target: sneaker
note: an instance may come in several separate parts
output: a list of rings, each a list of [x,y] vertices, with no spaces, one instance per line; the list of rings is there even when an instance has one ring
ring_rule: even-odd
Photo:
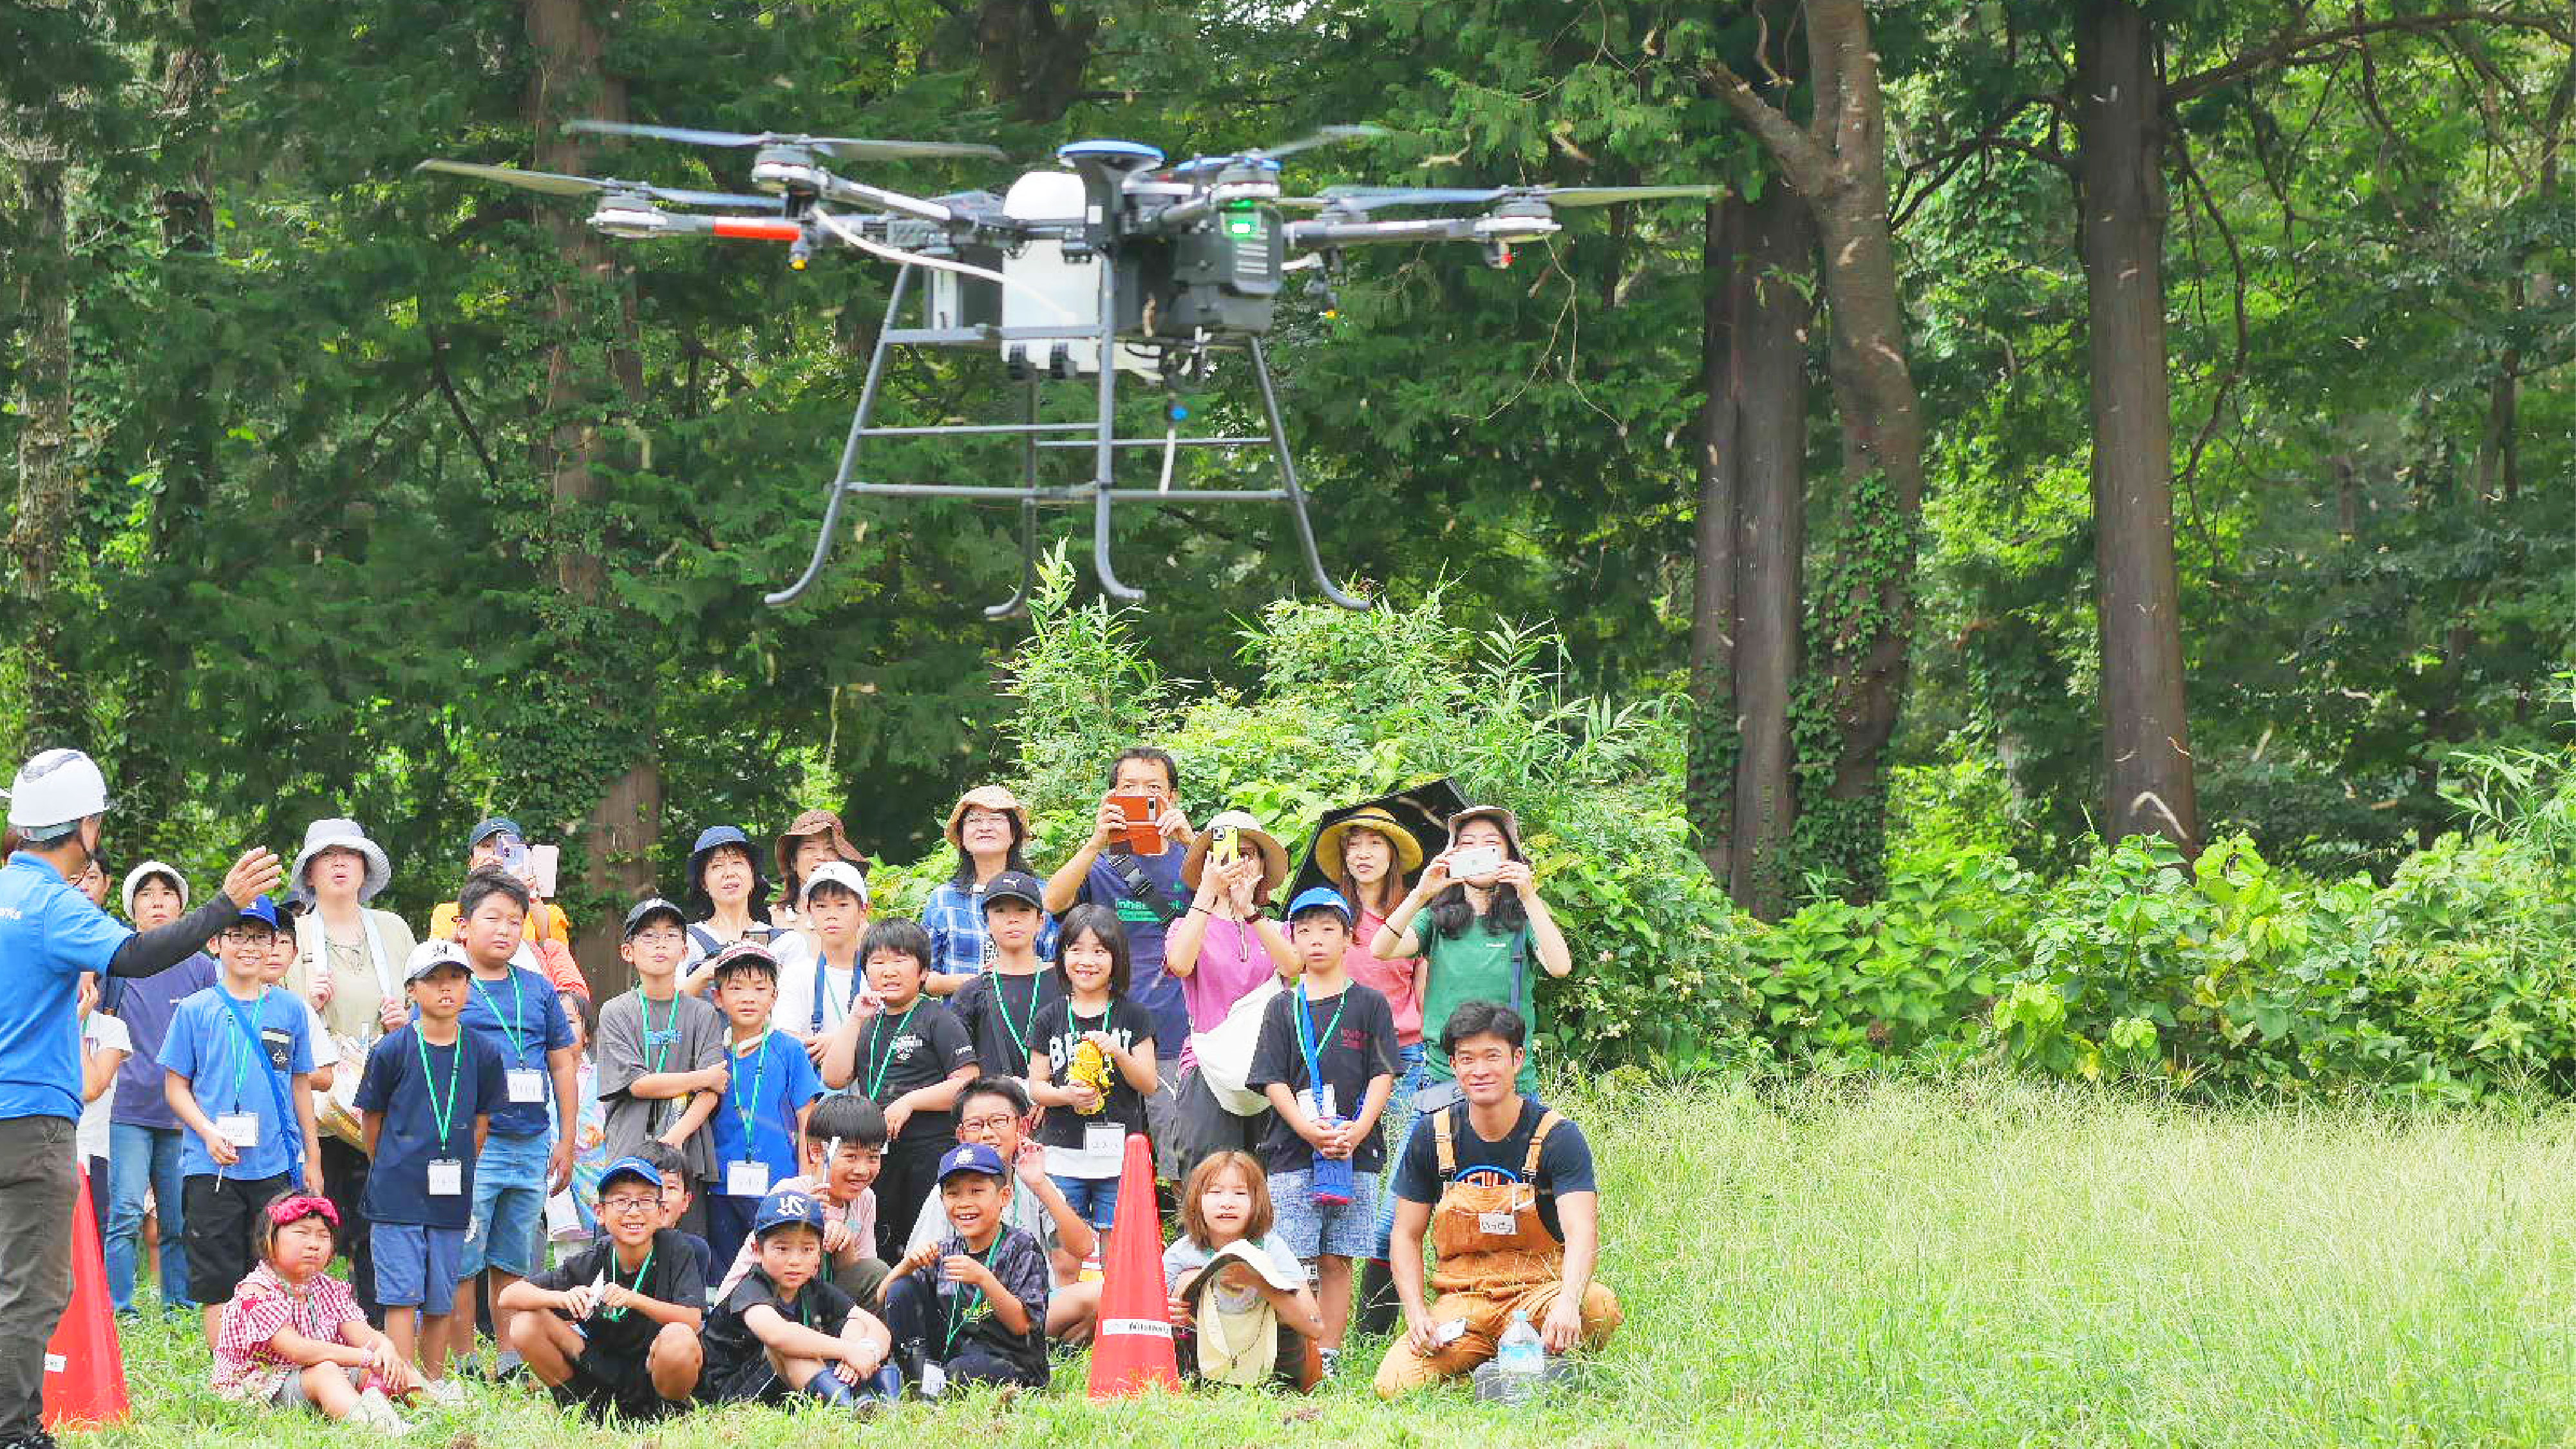
[[[365,1390],[351,1416],[352,1421],[390,1436],[399,1436],[410,1433],[412,1426],[402,1419],[385,1394],[380,1389],[370,1388]]]
[[[496,1382],[520,1377],[526,1373],[525,1361],[516,1350],[504,1349],[496,1353],[489,1376]]]
[[[442,1407],[461,1407],[468,1402],[468,1394],[461,1382],[452,1376],[425,1380],[422,1387],[422,1397],[430,1403]]]
[[[1342,1352],[1341,1348],[1327,1347],[1320,1349],[1321,1377],[1327,1381],[1335,1377]]]

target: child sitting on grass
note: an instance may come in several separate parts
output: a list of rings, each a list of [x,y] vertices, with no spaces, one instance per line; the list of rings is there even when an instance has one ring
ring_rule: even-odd
[[[700,1332],[706,1298],[702,1269],[681,1233],[659,1226],[663,1211],[663,1176],[651,1162],[631,1155],[608,1165],[599,1184],[603,1238],[551,1269],[503,1288],[496,1305],[514,1310],[510,1342],[536,1377],[550,1387],[559,1406],[579,1406],[595,1420],[614,1415],[647,1423],[688,1406],[702,1367]]]
[[[779,1183],[776,1190],[795,1190],[815,1197],[824,1215],[825,1264],[820,1275],[863,1305],[875,1303],[889,1269],[875,1254],[876,1206],[873,1190],[887,1136],[882,1111],[866,1098],[842,1092],[823,1097],[814,1106],[808,1121],[802,1174]],[[759,1264],[758,1245],[747,1239],[722,1279],[715,1297],[721,1299]]]
[[[760,1202],[752,1227],[760,1262],[722,1298],[709,1316],[703,1336],[705,1370],[699,1397],[711,1403],[744,1402],[784,1404],[801,1394],[856,1410],[867,1399],[892,1399],[901,1384],[884,1365],[891,1346],[885,1326],[832,1284],[817,1277],[824,1259],[825,1214],[813,1195],[783,1188]]]
[[[938,1163],[937,1189],[951,1228],[941,1240],[910,1252],[891,1271],[884,1289],[886,1322],[894,1335],[902,1374],[926,1397],[937,1397],[949,1382],[1045,1387],[1048,1375],[1044,1333],[1050,1282],[1046,1255],[1029,1232],[1009,1226],[1005,1215],[1012,1192],[1010,1170],[993,1147],[972,1143],[957,1145]]]
[[[1194,1381],[1254,1385],[1267,1381],[1310,1391],[1321,1378],[1321,1315],[1296,1252],[1276,1233],[1267,1177],[1260,1162],[1242,1151],[1223,1151],[1201,1161],[1186,1180],[1180,1203],[1183,1233],[1164,1249],[1163,1262],[1181,1369]]]
[[[359,1422],[392,1434],[409,1432],[391,1404],[391,1396],[409,1396],[419,1387],[409,1363],[387,1336],[369,1326],[348,1287],[327,1275],[339,1220],[337,1211],[326,1199],[309,1193],[289,1193],[270,1201],[262,1211],[258,1265],[245,1277],[225,1309],[213,1353],[212,1385],[221,1396],[241,1402],[289,1407],[309,1404],[331,1419]]]

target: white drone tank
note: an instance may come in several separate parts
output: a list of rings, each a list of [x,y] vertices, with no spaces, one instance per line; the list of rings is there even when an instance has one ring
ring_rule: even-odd
[[[1036,239],[1005,260],[1002,269],[1012,282],[1001,289],[1002,326],[1098,326],[1101,259],[1068,261],[1059,242]],[[1004,214],[1018,220],[1059,221],[1082,216],[1087,205],[1082,180],[1072,171],[1027,172],[1011,186],[1004,200]],[[1096,375],[1098,347],[1093,341],[1007,340],[1000,344],[1005,361],[1022,358],[1031,369],[1044,373],[1056,348],[1064,348],[1077,375]],[[1154,355],[1124,344],[1117,349],[1117,366],[1130,374],[1155,375],[1160,364]]]

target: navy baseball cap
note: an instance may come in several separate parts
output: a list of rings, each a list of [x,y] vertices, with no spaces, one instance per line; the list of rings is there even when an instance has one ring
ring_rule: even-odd
[[[1019,900],[1040,911],[1044,911],[1044,885],[1033,875],[1024,871],[1005,870],[983,887],[983,905],[988,908],[997,900]]]
[[[237,918],[243,920],[256,920],[275,930],[278,925],[278,911],[275,903],[268,895],[262,894],[255,897],[253,901],[241,908]]]
[[[517,839],[525,839],[524,832],[516,822],[506,817],[492,817],[484,820],[475,825],[470,832],[466,844],[466,850],[470,854],[472,850],[494,836],[505,834]]]
[[[953,1148],[940,1159],[937,1180],[943,1182],[952,1175],[963,1172],[980,1173],[998,1178],[1007,1178],[1010,1172],[995,1149],[982,1143],[964,1143]]]
[[[753,1220],[754,1237],[764,1237],[777,1228],[792,1225],[809,1227],[819,1233],[826,1228],[826,1220],[822,1206],[810,1193],[795,1189],[780,1189],[761,1199]]]
[[[1299,893],[1290,904],[1287,917],[1291,922],[1311,910],[1330,910],[1340,915],[1347,927],[1354,923],[1355,915],[1348,901],[1337,891],[1328,887],[1316,886]]]
[[[604,1197],[609,1188],[622,1178],[634,1178],[651,1187],[658,1193],[664,1184],[660,1170],[642,1157],[631,1155],[619,1158],[610,1163],[602,1173],[597,1185],[599,1194]]]
[[[623,938],[631,939],[653,918],[667,914],[675,924],[686,926],[685,916],[677,905],[657,896],[638,903],[625,914],[623,926]]]

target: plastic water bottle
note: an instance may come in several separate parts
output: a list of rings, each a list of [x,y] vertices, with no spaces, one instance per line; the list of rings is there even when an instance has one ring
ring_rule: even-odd
[[[1545,1360],[1541,1338],[1532,1326],[1525,1311],[1516,1309],[1499,1341],[1495,1362],[1501,1396],[1508,1402],[1519,1402],[1533,1391],[1544,1372]]]

